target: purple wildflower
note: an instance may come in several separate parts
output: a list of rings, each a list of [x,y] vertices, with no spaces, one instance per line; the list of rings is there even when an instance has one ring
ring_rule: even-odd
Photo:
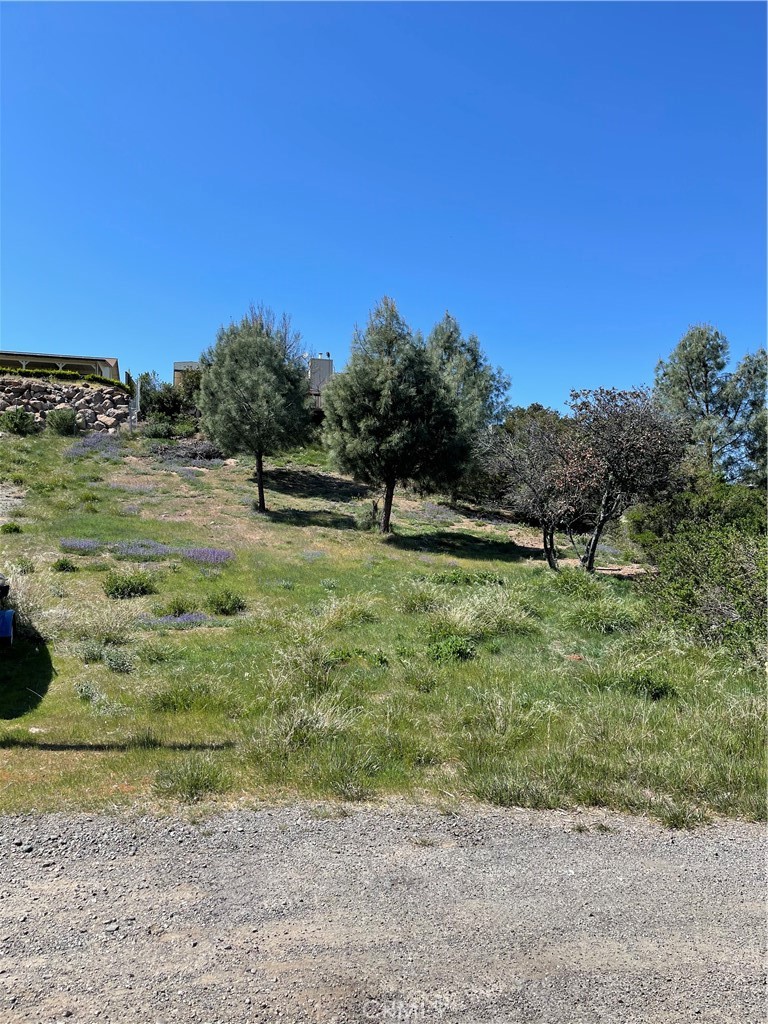
[[[184,628],[202,624],[211,621],[210,617],[204,613],[200,612],[187,612],[180,615],[174,615],[170,614],[157,617],[147,617],[142,619],[143,624],[150,628],[166,627],[175,628]]]
[[[182,548],[176,549],[176,553],[188,560],[199,564],[210,565],[224,564],[233,558],[233,553],[227,550],[201,547],[203,548]]]
[[[98,551],[102,546],[102,542],[94,539],[85,539],[65,538],[60,540],[60,546],[63,551],[75,553],[90,553]]]
[[[151,540],[137,540],[135,541],[122,541],[110,546],[113,553],[119,558],[146,560],[165,557],[174,553],[176,549],[167,545]]]

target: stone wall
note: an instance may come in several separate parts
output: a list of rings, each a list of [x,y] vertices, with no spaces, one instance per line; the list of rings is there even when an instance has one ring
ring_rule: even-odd
[[[74,409],[79,428],[116,433],[129,417],[129,396],[125,391],[108,386],[86,382],[59,382],[43,379],[15,377],[3,374],[0,378],[0,412],[19,407],[35,416],[37,422],[43,425],[48,412],[55,409]]]

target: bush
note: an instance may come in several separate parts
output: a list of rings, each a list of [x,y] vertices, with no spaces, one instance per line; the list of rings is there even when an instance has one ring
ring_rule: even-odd
[[[105,664],[111,671],[121,674],[129,674],[134,670],[135,664],[134,660],[128,652],[121,648],[109,647],[103,651],[103,660]]]
[[[696,528],[707,530],[722,528],[732,528],[745,535],[757,537],[764,535],[766,495],[764,490],[737,484],[728,484],[712,480],[699,483],[697,489],[680,493],[654,505],[639,505],[627,514],[628,533],[631,539],[640,545],[648,556],[655,561],[661,556],[664,545],[672,540],[678,533]]]
[[[34,416],[20,408],[14,408],[6,411],[0,415],[0,431],[6,431],[21,436],[30,436],[38,431]]]
[[[568,616],[569,623],[576,629],[582,629],[595,633],[608,634],[631,630],[637,626],[638,620],[634,609],[612,596],[606,595],[582,603],[580,607],[575,607]]]
[[[173,426],[170,420],[164,417],[158,416],[154,416],[147,420],[144,426],[143,431],[145,435],[151,438],[164,439],[171,439],[174,435],[174,431]]]
[[[763,663],[766,644],[766,590],[768,579],[764,538],[751,535],[734,527],[714,528],[691,526],[658,548],[658,574],[645,580],[645,590],[659,618],[676,622],[699,642],[723,646],[757,663]]]
[[[0,527],[0,533],[5,534],[18,534],[23,532],[21,527],[19,524],[11,522],[5,522]]]
[[[141,570],[130,572],[113,571],[108,573],[104,580],[103,586],[105,594],[109,597],[115,599],[125,599],[157,593],[157,588],[151,573]]]
[[[15,568],[17,573],[22,576],[31,575],[35,570],[35,565],[31,558],[21,555],[15,561]]]
[[[427,656],[432,660],[439,663],[455,661],[466,661],[474,658],[476,651],[476,643],[465,636],[453,635],[447,635],[429,644],[427,648]]]
[[[78,433],[78,428],[74,409],[55,409],[48,412],[45,422],[46,429],[55,435],[64,436],[74,435]]]
[[[97,663],[103,661],[104,651],[104,645],[99,641],[95,639],[87,639],[78,646],[77,650],[80,657],[85,664]]]
[[[164,604],[153,607],[154,614],[158,617],[168,617],[166,616],[178,617],[196,611],[198,608],[197,602],[193,599],[180,596],[174,596]]]
[[[5,375],[23,378],[49,379],[65,381],[83,380],[94,383],[104,384],[123,391],[129,394],[133,394],[132,386],[117,380],[94,374],[82,374],[76,371],[53,369],[25,369],[0,366],[0,375]]]
[[[558,592],[586,600],[599,597],[605,591],[600,581],[583,569],[576,567],[564,566],[551,579],[552,584]]]
[[[79,571],[79,567],[68,557],[61,557],[54,561],[51,566],[52,571],[59,572],[65,572],[70,573]]]
[[[382,514],[378,506],[378,500],[372,502],[366,502],[358,507],[355,512],[354,517],[356,529],[363,531],[380,531],[382,519]]]
[[[210,595],[206,600],[206,608],[212,614],[216,615],[229,616],[237,614],[245,610],[247,606],[245,599],[241,595],[227,589]]]

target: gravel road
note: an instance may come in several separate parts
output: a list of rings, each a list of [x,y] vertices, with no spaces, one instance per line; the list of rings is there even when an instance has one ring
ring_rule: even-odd
[[[645,821],[609,816],[466,809],[449,817],[427,808],[354,809],[345,817],[323,817],[316,807],[303,806],[232,812],[196,823],[181,819],[66,815],[0,817],[0,1021],[138,1022],[411,1022],[603,1022],[765,1021],[763,828],[723,822],[691,834],[668,832]]]

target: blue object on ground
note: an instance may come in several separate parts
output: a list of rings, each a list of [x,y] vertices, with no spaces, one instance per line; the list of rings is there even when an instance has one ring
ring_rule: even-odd
[[[13,639],[14,610],[0,610],[0,643],[4,644],[8,644],[12,643]]]

